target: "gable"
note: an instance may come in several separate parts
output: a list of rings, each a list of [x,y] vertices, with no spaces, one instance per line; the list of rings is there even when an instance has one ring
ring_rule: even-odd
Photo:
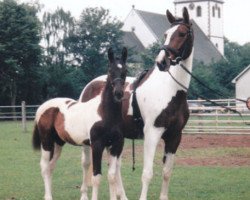
[[[249,67],[247,67],[240,73],[239,74],[239,75],[235,77],[232,81],[232,83],[235,83],[236,84],[240,79],[245,77],[246,76],[247,76],[249,81],[250,79],[250,65],[247,66]]]
[[[142,30],[138,27],[136,27],[136,23],[133,24],[133,21],[130,21],[130,26],[135,26],[135,30],[134,32],[141,42],[144,38],[141,37],[141,35],[146,35],[150,33],[151,34],[155,36],[155,39],[148,42],[150,44],[154,43],[154,42],[162,40],[164,35],[165,31],[170,28],[170,24],[167,19],[166,15],[158,14],[139,10],[133,9],[131,12],[133,11],[140,17],[143,22],[145,27],[147,27],[147,32],[144,31],[146,30]],[[223,59],[223,57],[219,51],[213,44],[199,27],[194,21],[192,21],[193,25],[194,33],[194,59],[198,61],[202,62],[205,64],[209,64],[213,62],[216,62],[222,59]],[[127,21],[126,19],[123,26],[128,26]],[[147,47],[150,45],[145,46],[146,45],[142,42],[144,46]]]

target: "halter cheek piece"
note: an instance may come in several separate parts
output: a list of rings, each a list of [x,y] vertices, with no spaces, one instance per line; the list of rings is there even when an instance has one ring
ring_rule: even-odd
[[[169,58],[170,60],[170,64],[173,65],[179,64],[180,61],[185,59],[185,57],[184,57],[188,47],[187,43],[188,39],[186,39],[186,40],[180,49],[176,49],[171,47],[168,45],[163,45],[160,49],[160,50],[164,50],[167,57],[168,56],[169,56],[171,52],[175,57],[175,60],[173,60]],[[173,23],[172,26],[178,25],[180,24],[185,25],[188,29],[187,33],[185,34],[187,34],[187,38],[192,37],[193,34],[193,30],[191,29],[192,23],[191,25],[187,25],[183,23]],[[182,52],[180,52],[183,46],[184,45],[185,45]]]

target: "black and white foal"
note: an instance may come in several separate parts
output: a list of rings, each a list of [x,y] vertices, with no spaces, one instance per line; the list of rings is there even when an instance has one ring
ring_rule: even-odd
[[[168,192],[169,182],[174,163],[174,157],[181,140],[182,131],[189,117],[189,113],[187,101],[187,89],[189,85],[191,77],[181,66],[185,66],[189,71],[192,71],[193,53],[193,44],[194,38],[192,26],[187,9],[183,8],[183,18],[176,18],[167,10],[167,17],[172,26],[165,32],[165,41],[163,46],[160,50],[154,65],[139,83],[134,84],[135,78],[131,77],[127,77],[123,107],[124,124],[123,129],[125,138],[138,138],[143,132],[144,136],[144,158],[142,178],[142,187],[140,200],[146,200],[149,184],[153,176],[153,162],[157,145],[162,138],[165,144],[163,163],[163,177],[160,200],[168,200]],[[83,90],[79,100],[84,102],[85,100],[95,96],[103,86],[104,88],[106,76],[101,76],[90,82]],[[132,119],[136,107],[133,106],[133,100],[135,92],[135,85],[138,85],[136,91],[136,97],[138,105],[144,124],[143,128],[138,127],[136,121]]]
[[[88,200],[87,191],[87,185],[86,172],[90,164],[90,146],[92,149],[93,171],[92,182],[92,200],[98,200],[98,191],[101,175],[101,167],[102,155],[104,148],[108,148],[109,158],[109,162],[108,177],[110,189],[110,199],[116,200],[118,194],[123,200],[127,199],[122,185],[120,185],[121,190],[117,191],[117,185],[121,184],[121,180],[117,178],[117,169],[120,170],[120,156],[122,152],[124,141],[123,133],[121,129],[122,117],[122,101],[124,93],[124,87],[127,71],[126,67],[127,49],[123,48],[120,60],[114,56],[112,49],[109,49],[108,54],[109,63],[107,79],[107,83],[104,88],[100,91],[101,95],[97,96],[86,102],[80,102],[67,98],[55,98],[47,101],[40,106],[36,112],[34,133],[33,134],[33,147],[36,149],[41,149],[41,159],[40,163],[42,176],[44,181],[45,189],[45,200],[52,200],[51,181],[52,172],[55,167],[56,162],[60,155],[62,147],[65,143],[83,146],[82,160],[83,172],[83,182],[81,188],[81,200]]]

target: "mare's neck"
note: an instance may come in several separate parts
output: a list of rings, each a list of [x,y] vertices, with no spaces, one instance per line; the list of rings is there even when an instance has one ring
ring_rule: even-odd
[[[113,88],[109,79],[109,76],[107,79],[107,83],[104,89],[104,91],[102,96],[102,100],[103,118],[104,118],[103,120],[108,123],[118,123],[122,121],[122,102],[117,102],[114,100],[113,89]]]
[[[190,83],[191,77],[180,65],[181,64],[187,69],[191,72],[192,72],[193,60],[193,49],[189,57],[185,60],[181,61],[178,65],[170,67],[170,71],[175,78],[186,87],[188,88]]]

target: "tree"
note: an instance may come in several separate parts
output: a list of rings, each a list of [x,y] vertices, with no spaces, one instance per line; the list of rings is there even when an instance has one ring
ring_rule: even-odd
[[[78,85],[78,91],[80,92],[86,83],[87,83],[94,78],[106,72],[107,64],[107,58],[106,53],[109,47],[118,48],[120,51],[122,44],[122,38],[123,34],[121,30],[122,24],[115,18],[111,18],[109,15],[109,11],[103,8],[86,8],[82,13],[79,21],[78,21],[74,30],[68,39],[65,40],[65,44],[67,48],[67,52],[74,54],[74,63],[77,68],[75,72],[75,80]]]
[[[44,13],[43,17],[42,42],[44,49],[44,57],[42,65],[44,70],[43,77],[44,82],[43,87],[43,95],[44,99],[46,99],[60,96],[63,97],[74,97],[74,89],[72,73],[75,70],[72,68],[70,63],[73,56],[66,51],[64,44],[69,35],[74,29],[75,23],[75,19],[72,17],[70,12],[66,12],[62,9],[58,9],[52,13],[48,12]]]
[[[250,64],[250,60],[249,56],[250,52],[250,44],[246,44],[242,46],[234,42],[231,42],[227,39],[225,39],[225,57],[226,58],[214,63],[212,63],[209,65],[205,65],[201,63],[195,63],[194,66],[193,73],[197,76],[211,88],[215,90],[220,92],[224,96],[220,96],[198,84],[193,79],[191,82],[191,91],[195,91],[199,94],[201,94],[206,97],[211,99],[218,98],[234,98],[235,92],[234,93],[235,87],[232,83],[232,81],[244,68]],[[193,95],[191,98],[195,98]]]
[[[36,7],[25,4],[19,4],[13,0],[5,0],[0,2],[0,83],[2,90],[1,89],[0,100],[1,104],[8,104],[15,105],[17,101],[25,100],[31,102],[35,99],[39,98],[36,92],[38,87],[39,71],[41,55],[41,49],[39,45],[40,39],[40,23],[36,15],[37,11]]]
[[[159,51],[160,48],[161,50],[161,44],[160,42],[156,42],[154,43],[148,47],[145,51],[141,53],[141,57],[143,62],[142,65],[144,69],[148,69],[152,67],[153,66],[155,61],[155,57],[158,55]]]

